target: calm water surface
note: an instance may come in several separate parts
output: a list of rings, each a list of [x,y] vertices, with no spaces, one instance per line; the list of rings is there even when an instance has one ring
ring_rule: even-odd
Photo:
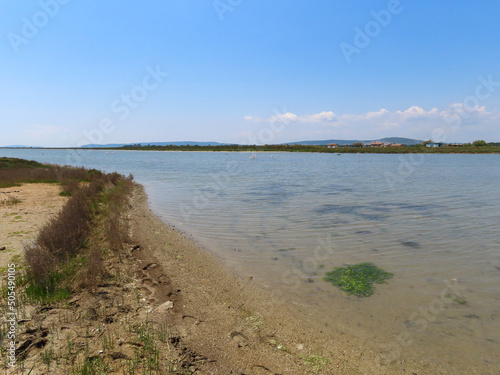
[[[250,153],[139,152],[74,151],[60,150],[3,150],[0,156],[13,156],[53,163],[78,165],[134,175],[137,181],[145,185],[152,208],[157,215],[194,237],[200,244],[216,254],[233,270],[294,303],[297,308],[326,323],[375,343],[384,354],[383,361],[403,356],[447,367],[468,366],[479,374],[500,373],[500,243],[499,239],[500,207],[500,155],[338,155],[333,154],[257,153],[253,160]],[[395,275],[388,284],[376,285],[376,295],[364,299],[348,296],[321,279],[325,272],[335,267],[360,262],[372,262]]]

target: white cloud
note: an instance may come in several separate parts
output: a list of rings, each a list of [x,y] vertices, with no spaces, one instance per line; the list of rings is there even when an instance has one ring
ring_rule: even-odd
[[[273,116],[270,117],[268,121],[271,122],[286,123],[299,121],[299,116],[290,112],[288,112],[281,114],[277,114]]]
[[[263,120],[262,118],[253,116],[246,116],[244,117],[245,121],[252,122],[262,122]]]
[[[306,116],[299,118],[304,122],[334,122],[338,120],[337,117],[334,112],[330,111],[326,112],[327,111],[323,111],[323,112],[316,114]]]
[[[334,122],[338,120],[336,114],[331,111],[324,111],[316,114],[312,114],[300,116],[291,112],[279,113],[277,110],[274,115],[266,119],[258,117],[250,116],[246,116],[243,118],[247,121],[260,122],[270,122],[288,123],[292,122],[303,123],[315,123],[330,122]]]
[[[382,117],[390,113],[389,111],[385,109],[381,109],[381,110],[374,112],[369,112],[366,114],[366,118],[370,119],[373,118],[377,118]]]

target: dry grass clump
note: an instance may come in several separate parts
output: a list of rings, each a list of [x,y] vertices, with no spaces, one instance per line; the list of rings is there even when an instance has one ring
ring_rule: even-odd
[[[97,247],[92,247],[88,254],[88,259],[85,267],[81,270],[79,279],[79,285],[82,289],[86,289],[90,291],[94,290],[99,284],[106,274],[104,264],[104,260],[102,251]]]
[[[30,270],[30,276],[32,277],[35,284],[43,286],[48,286],[47,284],[56,263],[55,256],[47,249],[36,244],[31,246],[27,246],[25,249],[25,261],[29,266]]]
[[[57,217],[53,219],[40,230],[35,246],[45,249],[59,261],[67,260],[75,254],[78,249],[82,246],[86,235],[88,233],[92,216],[90,198],[87,191],[83,189],[75,192],[63,208]]]
[[[62,196],[72,196],[72,194],[80,188],[80,182],[73,180],[68,180],[70,181],[63,182],[61,183],[62,187],[62,190],[59,195]]]
[[[10,196],[4,199],[0,195],[0,206],[12,207],[13,206],[19,203],[21,203],[21,201],[20,199],[16,197]]]
[[[106,238],[111,249],[116,252],[122,250],[123,246],[123,243],[127,242],[128,238],[128,233],[127,228],[122,217],[122,213],[128,201],[128,197],[131,191],[133,186],[131,182],[133,177],[130,176],[127,180],[118,181],[119,186],[109,191],[105,227]]]

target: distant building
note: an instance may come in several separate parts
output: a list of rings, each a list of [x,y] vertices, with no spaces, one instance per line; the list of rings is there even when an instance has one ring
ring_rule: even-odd
[[[391,147],[403,147],[403,144],[395,143],[394,143],[389,146]]]
[[[386,145],[382,142],[373,142],[369,145],[371,145],[371,147],[383,147]]]
[[[338,146],[338,144],[333,144],[335,143],[331,144],[328,144],[327,147],[330,148],[337,148]]]
[[[447,145],[450,147],[456,147],[463,146],[463,144],[461,143],[451,143]]]
[[[441,147],[442,145],[442,143],[438,143],[430,142],[428,143],[426,143],[426,147]]]

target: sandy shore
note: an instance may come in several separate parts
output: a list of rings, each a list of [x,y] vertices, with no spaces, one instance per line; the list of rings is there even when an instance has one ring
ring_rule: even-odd
[[[60,185],[56,184],[26,184],[19,187],[4,188],[0,189],[0,248],[5,247],[0,253],[0,269],[5,268],[9,262],[19,260],[23,253],[23,244],[32,240],[37,234],[40,228],[49,220],[58,213],[66,202],[68,198],[59,196],[61,189]],[[19,200],[19,202],[12,204],[8,202],[13,199]]]

